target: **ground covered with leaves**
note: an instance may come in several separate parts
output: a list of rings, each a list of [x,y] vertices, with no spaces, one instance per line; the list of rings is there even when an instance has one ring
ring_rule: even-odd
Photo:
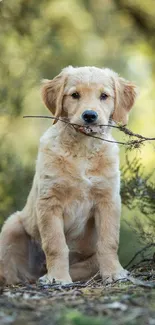
[[[62,286],[55,284],[50,286],[30,285],[5,287],[1,288],[0,295],[0,325],[10,324],[23,325],[62,325],[113,325],[119,324],[126,325],[132,324],[151,325],[155,325],[155,264],[154,257],[152,260],[143,262],[133,268],[128,281],[124,282],[116,282],[105,286],[100,279],[96,280],[95,277],[86,283],[76,283],[72,285]]]

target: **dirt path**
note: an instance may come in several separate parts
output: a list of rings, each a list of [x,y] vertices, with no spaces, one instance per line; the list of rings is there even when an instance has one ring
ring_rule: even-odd
[[[0,325],[12,324],[21,325],[79,325],[129,325],[139,324],[142,325],[155,325],[155,265],[153,261],[148,264],[143,263],[138,267],[133,270],[131,281],[120,283],[116,282],[111,285],[104,286],[100,280],[92,280],[87,286],[81,283],[66,287],[55,285],[48,287],[41,287],[38,285],[30,285],[9,287],[1,288],[0,295]]]

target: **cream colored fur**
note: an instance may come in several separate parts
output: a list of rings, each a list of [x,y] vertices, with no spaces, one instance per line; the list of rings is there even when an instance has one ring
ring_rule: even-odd
[[[49,128],[41,138],[33,185],[26,204],[23,210],[14,214],[7,219],[2,229],[0,237],[0,282],[17,283],[23,281],[33,282],[39,278],[44,283],[49,283],[54,279],[59,282],[66,283],[77,280],[87,280],[99,270],[103,279],[110,281],[121,278],[126,276],[126,272],[119,263],[117,253],[119,241],[120,216],[121,212],[120,185],[119,158],[118,144],[106,142],[84,135],[71,126],[59,121]],[[47,106],[56,117],[65,118],[72,123],[84,125],[81,115],[86,110],[94,110],[98,115],[97,125],[109,123],[110,116],[115,122],[127,123],[128,114],[134,102],[137,90],[133,84],[121,78],[114,72],[109,69],[101,69],[93,67],[85,67],[79,68],[67,67],[60,74],[52,80],[45,80],[42,91],[43,100]],[[102,131],[105,139],[113,140],[110,129],[106,127]],[[105,100],[101,100],[99,95],[104,91],[108,96]],[[80,99],[76,99],[71,96],[75,92],[80,93]]]

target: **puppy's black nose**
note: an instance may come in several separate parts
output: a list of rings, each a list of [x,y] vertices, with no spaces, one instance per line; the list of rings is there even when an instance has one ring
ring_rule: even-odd
[[[98,117],[98,115],[95,111],[91,110],[87,110],[83,112],[82,115],[82,119],[87,123],[92,123],[96,121]]]

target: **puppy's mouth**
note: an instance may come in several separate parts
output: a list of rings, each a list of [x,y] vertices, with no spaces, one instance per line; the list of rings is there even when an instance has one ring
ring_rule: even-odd
[[[79,126],[76,126],[76,130],[87,135],[92,134],[103,134],[105,132],[105,128],[103,126],[97,125],[83,125]]]

